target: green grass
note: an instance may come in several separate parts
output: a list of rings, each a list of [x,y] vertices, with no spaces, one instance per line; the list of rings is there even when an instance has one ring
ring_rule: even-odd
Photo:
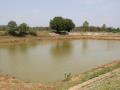
[[[86,90],[120,90],[120,72],[118,73],[113,73],[112,77],[106,80],[101,81],[96,83],[93,84],[95,85],[90,86],[92,87]]]
[[[118,68],[120,68],[120,61],[116,61],[118,62],[113,62],[113,63],[107,66],[103,66],[95,69],[93,69],[83,73],[72,77],[73,78],[77,77],[77,79],[75,80],[71,79],[67,81],[63,81],[55,84],[56,88],[56,90],[67,90],[69,88],[78,84],[80,84],[91,79],[99,76],[106,73]]]

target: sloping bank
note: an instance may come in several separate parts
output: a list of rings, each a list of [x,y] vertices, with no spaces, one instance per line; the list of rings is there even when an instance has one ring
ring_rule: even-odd
[[[86,90],[88,89],[83,89],[80,87],[84,86],[88,86],[86,85],[90,83],[88,82],[86,84],[86,81],[88,81],[92,79],[98,77],[97,81],[98,80],[102,79],[101,78],[100,76],[113,71],[113,73],[115,69],[117,74],[118,71],[120,75],[120,60],[118,60],[111,63],[107,64],[106,64],[102,66],[100,66],[96,68],[90,70],[80,74],[72,76],[70,79],[62,81],[63,82],[56,83],[55,87],[56,85],[56,90],[69,90],[67,89],[74,90]],[[111,78],[111,74],[107,74],[108,80],[109,78],[110,76]],[[97,89],[89,89],[91,90],[95,90]],[[94,82],[94,81],[97,79],[93,80],[93,84]],[[74,89],[77,87],[79,89]],[[102,90],[103,89],[99,89],[97,90]],[[102,78],[104,79],[104,75]],[[119,89],[120,87],[120,86],[118,87]],[[91,80],[90,82],[92,82]],[[85,81],[85,85],[84,83]],[[107,90],[106,88],[105,90]],[[116,75],[115,76],[116,78]],[[120,77],[119,78],[120,80]],[[81,85],[82,84],[84,85]]]
[[[23,81],[18,80],[10,76],[6,75],[0,75],[0,90],[54,90],[54,87],[52,86],[39,83],[26,83]]]
[[[115,70],[118,69],[119,69],[118,71],[120,72],[119,70],[120,70],[120,60],[116,60],[118,61],[115,61],[111,63],[101,66],[98,67],[93,69],[77,75],[72,76],[69,78],[62,81],[56,82],[57,83],[52,83],[48,85],[43,84],[39,83],[27,83],[23,81],[18,80],[13,77],[6,75],[0,75],[0,90],[68,90],[69,88],[82,83],[99,76]],[[110,75],[106,76],[109,77],[109,76]]]
[[[105,74],[100,75],[100,76],[89,80],[81,84],[74,86],[68,89],[71,90],[120,90],[120,68],[119,68],[117,69],[116,69],[112,71]]]

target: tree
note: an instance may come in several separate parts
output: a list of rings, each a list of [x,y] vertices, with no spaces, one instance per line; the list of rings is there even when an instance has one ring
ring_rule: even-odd
[[[15,21],[11,21],[9,22],[8,23],[8,33],[11,35],[16,35],[17,25]]]
[[[23,23],[18,26],[17,25],[15,21],[10,21],[7,26],[8,28],[8,32],[10,35],[17,36],[23,36],[29,34],[29,26],[25,23]]]
[[[58,32],[61,32],[59,31],[63,30],[63,18],[61,17],[55,17],[54,19],[50,21],[50,27]]]
[[[88,21],[86,21],[83,23],[83,27],[84,31],[89,31],[89,25]]]
[[[75,28],[75,25],[71,19],[65,19],[64,22],[64,30],[67,30],[69,33],[71,29]]]
[[[29,26],[25,23],[23,23],[19,25],[18,30],[19,35],[23,36],[27,34],[28,34],[29,30]]]
[[[56,30],[57,33],[60,33],[62,31],[66,31],[70,32],[70,30],[72,30],[75,26],[75,25],[71,19],[67,19],[60,17],[54,17],[56,18],[52,18],[54,19],[50,21],[50,28]]]
[[[17,27],[17,25],[15,21],[10,21],[9,23],[8,21],[8,26],[9,28],[13,28]]]
[[[86,21],[83,23],[83,27],[89,27],[89,23],[90,22]]]
[[[104,24],[103,23],[102,28],[106,29],[106,24]]]
[[[72,46],[70,42],[68,41],[63,41],[59,42],[59,40],[56,44],[56,45],[51,48],[51,52],[55,58],[56,58],[60,57],[58,56],[63,57],[70,54],[72,50]]]
[[[101,31],[106,31],[106,24],[103,24],[101,29],[103,30]]]

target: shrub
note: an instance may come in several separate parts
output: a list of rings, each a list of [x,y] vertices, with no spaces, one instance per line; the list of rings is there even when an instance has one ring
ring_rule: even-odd
[[[37,36],[37,32],[34,30],[29,30],[29,34],[33,36]]]

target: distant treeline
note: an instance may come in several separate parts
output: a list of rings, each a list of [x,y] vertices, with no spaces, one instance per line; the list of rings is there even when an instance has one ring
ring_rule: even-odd
[[[77,27],[73,30],[71,31],[80,32],[112,32],[117,33],[115,32],[120,32],[120,28],[106,27],[107,28],[93,26],[86,27],[80,26],[82,27]]]
[[[51,30],[50,27],[30,27],[30,29],[40,31],[50,31]]]
[[[4,31],[7,30],[7,25],[0,25],[0,31]]]
[[[76,27],[71,31],[74,32],[120,32],[120,28],[106,27],[107,28],[102,27],[98,27],[94,26],[85,27],[81,26],[82,27]],[[50,27],[31,27],[31,29],[41,31],[52,31]]]
[[[117,33],[115,32],[120,32],[120,28],[106,27],[107,28],[101,27],[91,26],[87,27],[79,26],[81,27],[76,27],[71,31],[74,32],[112,32]],[[40,31],[51,31],[53,30],[49,27],[30,27],[31,30]],[[0,31],[6,31],[7,30],[7,26],[3,25],[0,25]]]
[[[120,28],[108,27],[108,26],[106,26],[106,24],[103,24],[101,27],[100,26],[90,26],[88,21],[86,21],[83,23],[84,24],[78,27],[76,27],[71,30],[72,32],[114,32],[114,33],[120,32]],[[55,31],[51,29],[50,25],[49,27],[31,27],[29,26],[29,30],[31,30],[31,31]],[[8,25],[0,25],[0,31],[7,31],[8,30]],[[66,26],[71,27],[66,24]],[[61,18],[61,17],[57,17],[57,18]],[[56,25],[56,22],[55,22],[55,25]],[[59,25],[59,23],[58,24]],[[61,23],[60,24],[61,24]],[[27,25],[27,24],[26,24]],[[54,25],[54,24],[53,24]],[[71,25],[71,24],[70,25]]]

